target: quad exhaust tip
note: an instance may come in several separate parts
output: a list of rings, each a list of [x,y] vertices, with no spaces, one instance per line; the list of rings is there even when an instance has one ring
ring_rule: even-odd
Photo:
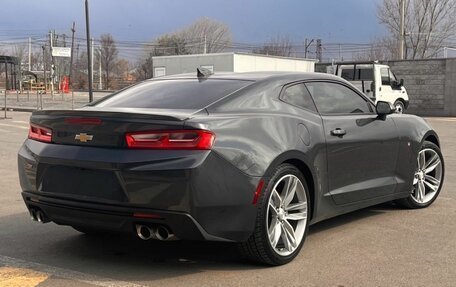
[[[166,241],[175,240],[177,239],[173,233],[167,227],[162,225],[154,226],[149,226],[140,224],[136,224],[136,232],[138,237],[143,240],[147,240],[154,239],[162,241]]]
[[[45,214],[41,210],[34,208],[29,209],[30,215],[31,220],[41,223],[45,223],[49,222],[49,221]]]

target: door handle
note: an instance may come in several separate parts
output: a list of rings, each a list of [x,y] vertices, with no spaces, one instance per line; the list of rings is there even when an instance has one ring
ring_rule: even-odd
[[[331,131],[331,135],[335,136],[339,136],[340,137],[346,134],[346,131],[343,129],[337,128]]]

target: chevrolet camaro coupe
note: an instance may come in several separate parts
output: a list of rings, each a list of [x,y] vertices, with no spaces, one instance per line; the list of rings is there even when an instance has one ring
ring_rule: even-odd
[[[387,102],[374,103],[347,81],[332,75],[315,73],[264,72],[211,74],[206,69],[193,73],[147,80],[75,110],[51,110],[34,112],[31,116],[29,134],[18,154],[18,166],[23,198],[33,220],[71,226],[80,232],[93,233],[112,231],[131,233],[143,240],[200,240],[237,242],[246,257],[270,265],[286,264],[297,256],[304,242],[309,225],[348,212],[393,200],[404,207],[418,209],[432,205],[441,190],[444,177],[444,163],[437,134],[421,117],[395,114],[393,106]]]

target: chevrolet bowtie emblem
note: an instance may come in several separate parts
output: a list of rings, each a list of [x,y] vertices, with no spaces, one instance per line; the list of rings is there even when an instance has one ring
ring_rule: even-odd
[[[79,133],[81,134],[76,134],[75,136],[75,140],[79,140],[81,142],[87,142],[92,140],[93,139],[93,135],[89,135],[85,133]]]

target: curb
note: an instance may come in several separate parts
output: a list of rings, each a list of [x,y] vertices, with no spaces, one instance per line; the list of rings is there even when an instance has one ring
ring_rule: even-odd
[[[6,110],[9,111],[14,112],[12,111],[25,112],[33,112],[38,110],[36,108],[26,107],[7,107]],[[4,107],[0,107],[0,111],[4,111],[5,109]]]

